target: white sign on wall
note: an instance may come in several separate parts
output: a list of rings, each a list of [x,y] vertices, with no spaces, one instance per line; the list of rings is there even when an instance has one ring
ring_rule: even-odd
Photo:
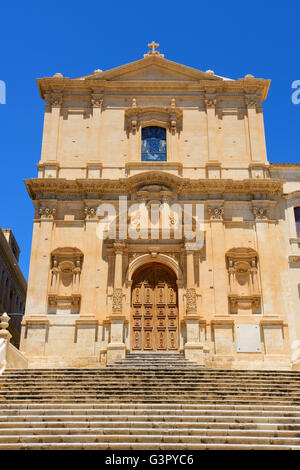
[[[236,348],[237,352],[261,352],[261,343],[260,326],[251,324],[241,324],[235,326]]]

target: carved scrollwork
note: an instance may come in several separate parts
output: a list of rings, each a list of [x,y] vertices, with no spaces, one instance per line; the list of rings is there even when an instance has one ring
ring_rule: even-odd
[[[197,311],[196,295],[196,291],[195,288],[188,288],[186,291],[186,308],[187,314],[194,313]]]
[[[123,293],[121,288],[114,288],[113,292],[112,301],[112,309],[113,313],[122,313],[122,301]]]

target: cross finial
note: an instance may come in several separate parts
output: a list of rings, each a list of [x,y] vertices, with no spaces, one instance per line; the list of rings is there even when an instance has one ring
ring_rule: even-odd
[[[154,50],[158,47],[159,47],[159,44],[154,41],[152,41],[152,42],[148,44],[148,47],[152,50],[148,51],[148,54],[159,54],[159,51]]]

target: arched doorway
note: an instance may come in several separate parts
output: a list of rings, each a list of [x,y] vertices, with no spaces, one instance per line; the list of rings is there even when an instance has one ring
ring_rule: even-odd
[[[136,271],[132,278],[131,313],[131,346],[133,351],[174,351],[178,350],[178,297],[176,279],[174,272],[166,266],[160,263],[150,263],[143,266]]]

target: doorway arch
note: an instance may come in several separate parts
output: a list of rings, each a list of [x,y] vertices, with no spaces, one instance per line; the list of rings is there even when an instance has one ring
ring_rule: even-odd
[[[142,266],[135,271],[132,277],[131,304],[131,347],[132,351],[147,351],[152,352],[177,351],[179,343],[178,310],[178,293],[175,272],[164,264],[157,262],[151,262]]]

